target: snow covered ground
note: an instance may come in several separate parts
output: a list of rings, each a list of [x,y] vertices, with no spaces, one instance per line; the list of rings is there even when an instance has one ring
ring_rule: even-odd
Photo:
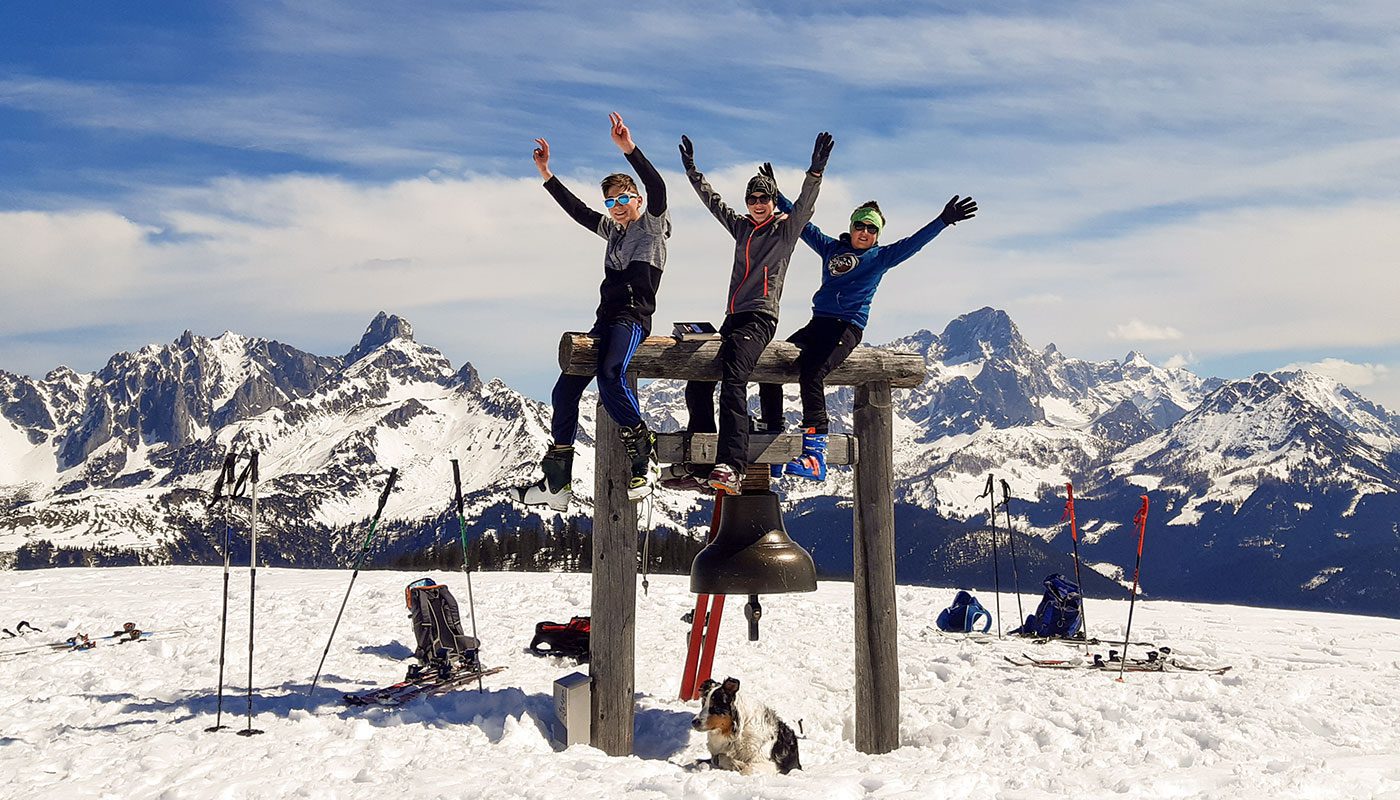
[[[903,747],[885,756],[864,756],[853,745],[851,585],[825,582],[815,594],[765,598],[763,640],[750,644],[733,602],[722,634],[715,676],[734,676],[794,726],[802,719],[801,773],[755,778],[689,767],[705,750],[688,725],[697,705],[676,700],[688,626],[679,619],[694,603],[683,577],[653,577],[650,596],[638,596],[636,757],[614,759],[583,745],[559,752],[549,743],[553,680],[576,668],[524,653],[536,621],[586,613],[590,594],[587,575],[486,573],[473,577],[485,662],[509,669],[487,680],[487,692],[463,691],[392,710],[343,708],[341,692],[400,678],[412,639],[402,602],[402,587],[420,573],[361,573],[315,698],[305,694],[350,574],[340,571],[259,570],[254,708],[262,737],[203,732],[214,721],[220,576],[219,569],[167,567],[0,572],[0,627],[26,619],[46,630],[23,643],[112,630],[128,619],[149,630],[194,625],[194,633],[83,652],[34,654],[0,659],[0,764],[6,798],[387,798],[963,798],[1400,798],[1400,620],[1155,601],[1139,602],[1132,631],[1197,662],[1235,666],[1226,676],[1129,674],[1123,684],[1102,673],[1018,668],[1003,662],[1002,655],[1074,653],[1067,645],[961,641],[925,631],[952,590],[899,587]],[[240,727],[247,662],[247,574],[234,572],[225,722]],[[1119,633],[1127,603],[1089,601],[1091,633]],[[465,604],[466,584],[461,574],[437,573]]]

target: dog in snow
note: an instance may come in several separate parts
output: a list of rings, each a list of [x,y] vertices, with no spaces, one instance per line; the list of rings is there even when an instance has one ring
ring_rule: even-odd
[[[701,710],[692,720],[693,729],[707,733],[707,743],[713,766],[747,775],[776,773],[785,774],[800,768],[797,738],[792,729],[769,707],[739,695],[740,681],[730,676],[722,683],[707,679],[701,686]]]

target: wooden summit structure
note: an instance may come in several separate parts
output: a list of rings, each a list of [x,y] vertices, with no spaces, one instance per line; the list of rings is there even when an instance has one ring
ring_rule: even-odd
[[[825,384],[855,386],[854,442],[841,459],[834,442],[829,463],[855,462],[853,552],[855,607],[856,746],[860,751],[877,755],[899,747],[899,683],[894,555],[893,448],[892,388],[913,388],[924,381],[924,361],[915,353],[897,353],[864,346],[856,348],[841,366],[826,378]],[[627,499],[630,472],[617,425],[599,404],[597,415],[590,654],[592,682],[592,745],[611,755],[632,755],[634,722],[637,525],[636,505]],[[720,381],[719,340],[699,342],[652,336],[638,345],[628,373],[635,377]],[[751,377],[752,382],[797,383],[797,346],[776,340],[764,350]],[[564,333],[558,359],[563,373],[594,376],[597,363],[596,342],[585,333]],[[712,462],[716,435],[689,436],[690,453],[685,452],[685,434],[657,434],[661,461]],[[783,463],[801,451],[801,434],[749,437],[753,464]]]

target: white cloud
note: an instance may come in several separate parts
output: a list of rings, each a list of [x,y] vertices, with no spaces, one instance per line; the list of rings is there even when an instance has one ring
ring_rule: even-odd
[[[1184,369],[1196,362],[1194,355],[1189,353],[1185,354],[1176,353],[1172,355],[1164,362],[1164,366],[1169,369]]]
[[[1366,363],[1355,363],[1339,358],[1325,358],[1319,361],[1291,364],[1283,368],[1287,370],[1306,370],[1330,377],[1352,388],[1369,387],[1385,379],[1391,371],[1385,364]]]
[[[1108,333],[1111,338],[1137,342],[1152,342],[1176,340],[1182,338],[1182,333],[1174,327],[1161,325],[1153,325],[1134,318],[1128,322],[1117,326]]]

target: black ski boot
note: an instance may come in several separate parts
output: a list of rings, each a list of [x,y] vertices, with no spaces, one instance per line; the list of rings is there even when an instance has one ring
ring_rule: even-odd
[[[514,499],[526,506],[536,506],[547,505],[555,511],[565,512],[572,497],[571,481],[574,450],[572,446],[552,445],[541,461],[541,469],[544,474],[542,479],[527,486],[513,488],[510,493]]]
[[[629,500],[637,501],[651,494],[660,472],[655,453],[655,435],[647,429],[644,422],[633,428],[620,428],[620,436],[631,463],[631,476],[628,493]]]

